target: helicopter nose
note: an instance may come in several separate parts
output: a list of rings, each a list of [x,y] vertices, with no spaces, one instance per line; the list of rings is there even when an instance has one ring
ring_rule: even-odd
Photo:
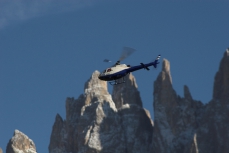
[[[97,77],[101,80],[106,80],[106,75],[103,73],[102,73]]]
[[[101,78],[103,78],[101,74],[97,77],[101,80],[103,79]]]

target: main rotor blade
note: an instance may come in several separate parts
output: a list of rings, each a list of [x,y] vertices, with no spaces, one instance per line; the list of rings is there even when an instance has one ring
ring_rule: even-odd
[[[128,47],[123,47],[123,50],[120,58],[119,61],[121,61],[128,57],[129,56],[135,51],[137,51],[135,49]]]
[[[113,62],[111,60],[105,59],[104,58],[104,62]]]

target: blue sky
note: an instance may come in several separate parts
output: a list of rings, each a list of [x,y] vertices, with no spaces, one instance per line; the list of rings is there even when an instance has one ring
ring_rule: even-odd
[[[77,97],[84,92],[84,84],[95,70],[101,71],[110,65],[102,62],[106,58],[115,61],[119,58],[123,46],[128,46],[138,50],[123,62],[133,65],[137,65],[141,62],[146,63],[155,59],[158,54],[170,61],[173,86],[177,93],[183,97],[183,86],[187,84],[194,99],[199,100],[205,103],[211,101],[214,77],[218,69],[220,61],[226,48],[228,47],[229,25],[228,11],[229,1],[215,1],[185,0],[163,1],[155,0],[149,1],[131,0],[116,1],[94,0],[56,1],[52,0],[38,1],[14,0],[10,1],[2,0],[0,4],[0,101],[0,120],[1,124],[0,131],[0,146],[5,150],[8,141],[12,136],[15,128],[27,134],[35,143],[39,153],[47,153],[53,123],[57,112],[65,119],[65,97]],[[150,110],[152,116],[153,110],[152,106],[153,100],[153,83],[161,70],[161,64],[158,69],[149,71],[142,70],[132,73],[136,78],[139,89],[145,108]]]

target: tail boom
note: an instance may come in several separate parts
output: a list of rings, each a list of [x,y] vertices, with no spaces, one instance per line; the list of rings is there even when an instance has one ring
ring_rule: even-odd
[[[141,64],[137,66],[133,66],[125,70],[126,73],[128,73],[139,70],[140,69],[144,69],[149,70],[149,68],[147,67],[154,66],[156,69],[157,65],[158,64],[159,64],[158,60],[160,59],[160,55],[158,55],[156,59],[154,59],[156,60],[152,62],[147,64],[139,63]]]

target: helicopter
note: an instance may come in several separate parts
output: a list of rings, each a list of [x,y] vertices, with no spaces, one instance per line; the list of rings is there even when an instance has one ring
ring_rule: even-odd
[[[120,62],[130,55],[135,51],[135,49],[128,47],[123,47],[123,51],[121,56],[119,60],[113,66],[106,69],[98,76],[99,79],[105,81],[110,81],[108,82],[112,85],[115,85],[125,83],[125,76],[129,74],[132,72],[142,69],[151,70],[147,67],[152,66],[154,66],[155,69],[159,63],[158,60],[159,60],[161,55],[158,55],[156,59],[152,62],[146,64],[140,63],[140,65],[134,66],[132,66],[124,64],[120,64]],[[105,58],[104,62],[111,62],[110,60],[106,59]]]

